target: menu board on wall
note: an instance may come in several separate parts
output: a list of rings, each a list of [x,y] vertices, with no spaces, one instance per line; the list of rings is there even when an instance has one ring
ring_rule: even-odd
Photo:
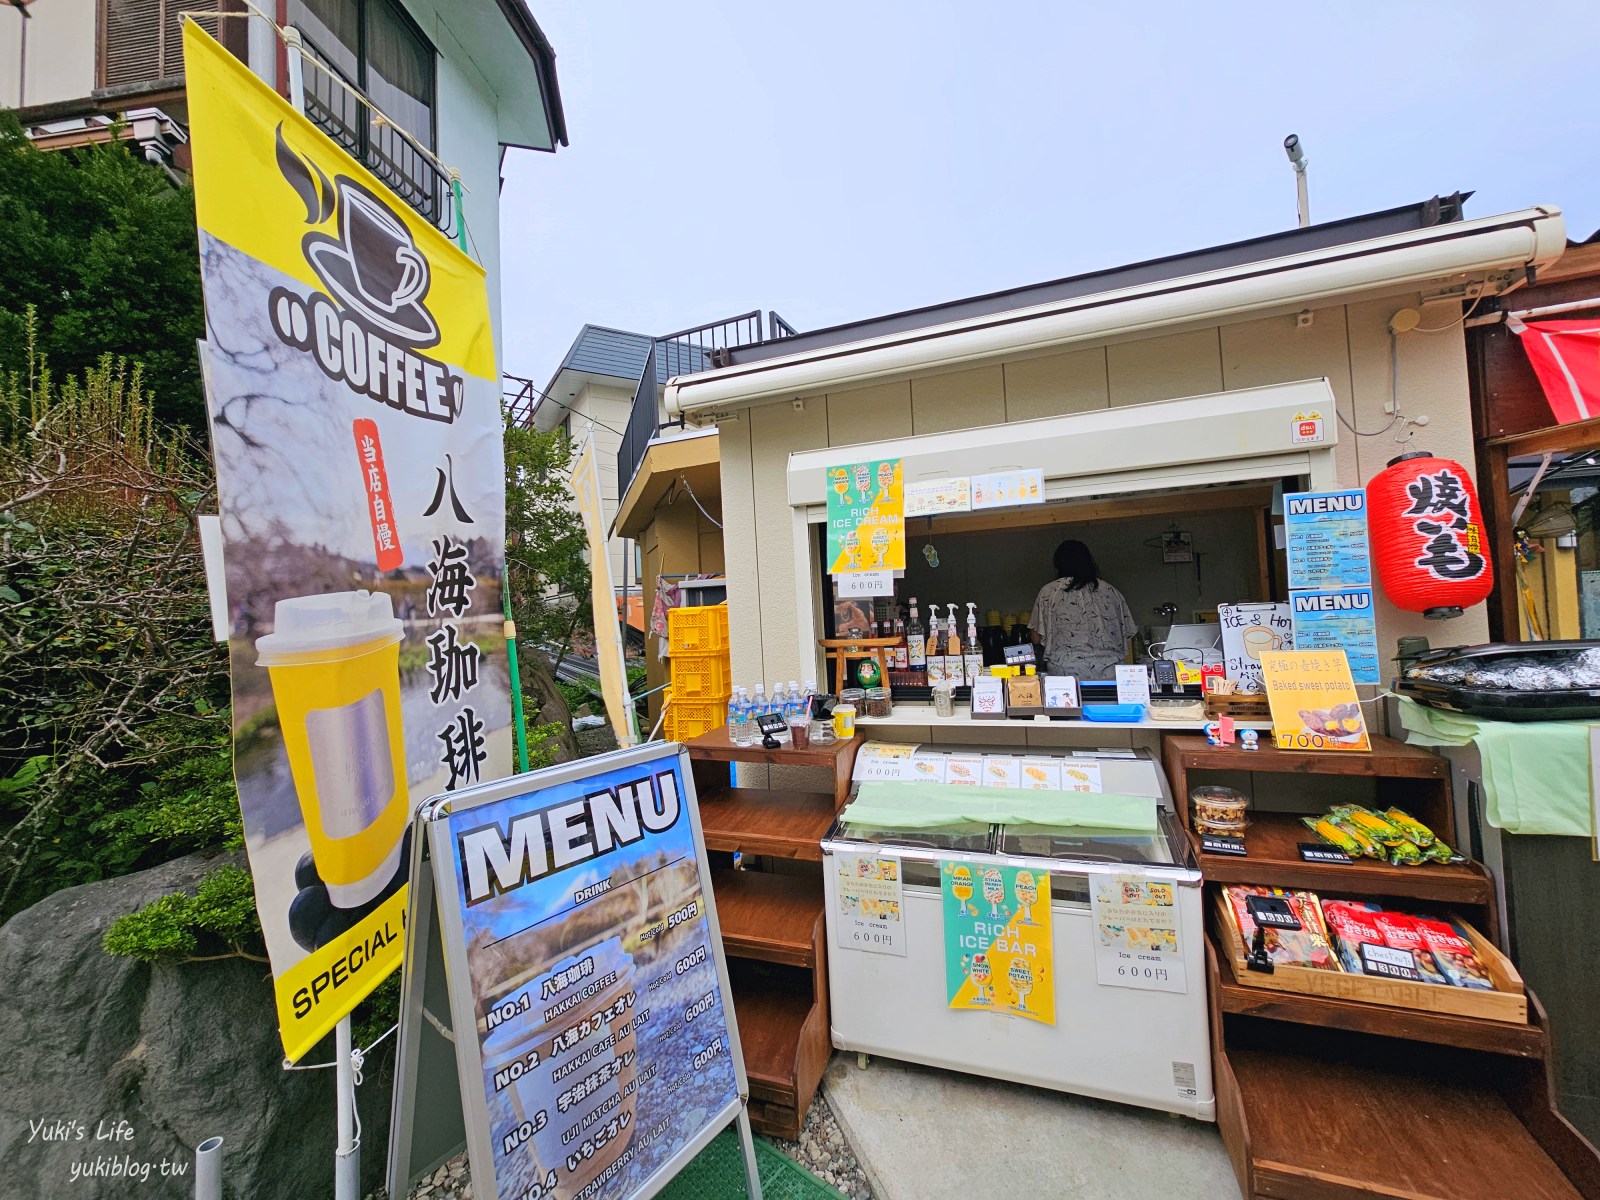
[[[1292,647],[1304,650],[1345,649],[1355,683],[1379,684],[1382,680],[1378,651],[1369,546],[1366,495],[1360,488],[1325,492],[1292,493],[1284,497],[1285,531],[1294,641]]]
[[[1374,594],[1370,586],[1323,591],[1294,591],[1291,595],[1295,648],[1302,650],[1342,650],[1346,653],[1354,682],[1361,684],[1380,684],[1382,680],[1375,621]]]
[[[1327,492],[1296,493],[1284,495],[1284,516],[1289,582],[1290,589],[1328,589],[1364,586],[1372,583],[1369,550],[1366,500],[1364,488]]]

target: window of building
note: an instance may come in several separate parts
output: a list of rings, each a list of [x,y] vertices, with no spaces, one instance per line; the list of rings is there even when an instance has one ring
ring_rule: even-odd
[[[444,228],[449,224],[451,198],[448,180],[422,151],[434,149],[436,132],[436,51],[417,26],[393,0],[289,0],[287,17],[300,31],[315,64],[308,64],[304,77],[307,116],[427,218]],[[336,77],[362,91],[397,126],[375,125],[366,106],[337,82]]]
[[[183,74],[180,12],[197,7],[187,0],[100,0],[97,6],[96,53],[98,87],[115,88],[179,79]],[[202,25],[236,54],[242,53],[245,38],[243,21],[202,21]],[[242,11],[236,0],[222,0],[206,8],[224,12]]]

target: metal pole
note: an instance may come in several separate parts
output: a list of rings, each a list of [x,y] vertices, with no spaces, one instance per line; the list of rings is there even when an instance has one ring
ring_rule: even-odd
[[[1296,165],[1297,198],[1299,219],[1299,226],[1303,228],[1309,226],[1311,222],[1310,217],[1307,175],[1305,164]]]
[[[508,568],[502,575],[502,605],[504,622],[503,627],[507,645],[509,675],[518,773],[526,773],[529,769],[529,761],[525,715],[520,680],[516,627],[513,619],[510,595]],[[459,172],[452,171],[451,186],[455,212],[457,245],[464,253],[468,253],[464,208],[464,198]]]
[[[360,1146],[354,1134],[355,1085],[351,1018],[347,1014],[336,1025],[336,1069],[338,1141],[336,1151],[335,1200],[360,1200]]]
[[[30,16],[26,8],[19,6],[18,10],[22,19],[20,38],[19,63],[19,85],[18,108],[24,106],[25,102],[27,31],[29,26]]]
[[[222,1178],[221,1174],[223,1137],[211,1137],[200,1143],[195,1152],[195,1200],[222,1200]]]
[[[744,1157],[748,1195],[751,1200],[762,1200],[762,1189],[747,1107],[741,1107],[737,1120],[741,1144]]]
[[[289,99],[296,112],[305,116],[305,96],[303,80],[303,47],[299,31],[293,26],[285,26],[282,31],[282,39],[286,49],[286,55],[289,85]]]

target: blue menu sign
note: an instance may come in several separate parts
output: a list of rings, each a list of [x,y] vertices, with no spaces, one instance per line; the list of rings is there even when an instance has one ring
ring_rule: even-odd
[[[1296,650],[1342,650],[1346,653],[1354,682],[1358,684],[1379,684],[1381,679],[1372,588],[1291,592],[1291,610]]]
[[[1284,498],[1286,548],[1290,590],[1365,587],[1372,583],[1368,543],[1367,509],[1364,488],[1337,491],[1287,494]]]

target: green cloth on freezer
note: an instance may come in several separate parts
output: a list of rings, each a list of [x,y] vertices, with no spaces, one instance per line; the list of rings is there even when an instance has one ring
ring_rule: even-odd
[[[1462,746],[1475,743],[1481,759],[1486,821],[1493,826],[1515,834],[1591,837],[1592,829],[1589,723],[1570,721],[1504,722],[1435,709],[1402,697],[1398,712],[1411,744],[1430,746]]]
[[[924,829],[964,822],[987,824],[1029,824],[1066,827],[1077,826],[1152,834],[1157,831],[1156,797],[1121,794],[938,784],[915,781],[863,781],[856,797],[842,812],[845,821],[873,828]]]

